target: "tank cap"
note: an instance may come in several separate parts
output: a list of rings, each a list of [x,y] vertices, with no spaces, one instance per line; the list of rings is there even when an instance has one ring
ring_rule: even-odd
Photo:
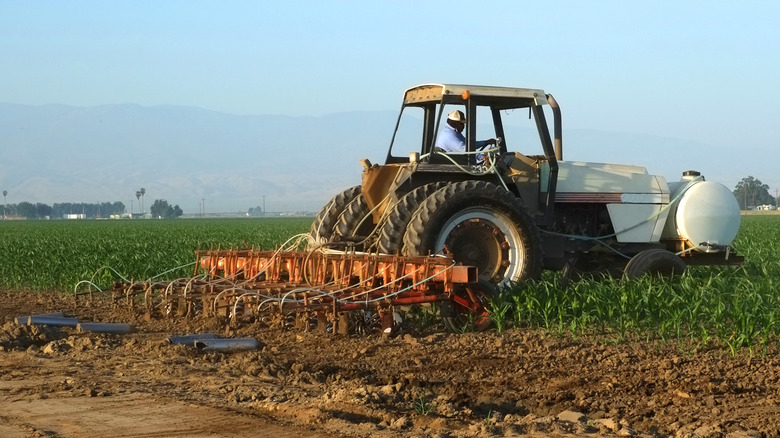
[[[686,170],[688,171],[684,171],[682,175],[684,177],[696,177],[701,176],[701,173],[699,171],[693,170]]]

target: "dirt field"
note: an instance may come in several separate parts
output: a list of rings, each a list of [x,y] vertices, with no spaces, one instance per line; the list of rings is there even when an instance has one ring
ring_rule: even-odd
[[[0,291],[0,437],[190,437],[287,436],[310,437],[346,436],[365,437],[469,437],[522,435],[756,437],[780,437],[780,356],[775,350],[765,355],[730,357],[724,349],[684,353],[679,346],[636,341],[619,343],[552,335],[529,330],[512,330],[504,333],[450,334],[442,332],[408,333],[392,337],[349,337],[246,326],[231,335],[256,337],[262,345],[260,350],[234,353],[203,352],[185,345],[170,345],[166,340],[170,335],[212,332],[227,334],[219,321],[145,321],[139,313],[98,300],[76,306],[73,297]],[[14,317],[62,310],[84,321],[127,322],[135,326],[135,333],[119,335],[77,333],[75,329],[17,325]]]

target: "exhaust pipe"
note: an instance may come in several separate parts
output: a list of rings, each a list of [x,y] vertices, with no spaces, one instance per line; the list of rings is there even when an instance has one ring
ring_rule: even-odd
[[[563,160],[562,143],[562,128],[561,123],[562,121],[560,108],[557,102],[551,94],[547,94],[547,99],[553,112],[554,120],[554,137],[555,155],[557,160],[561,161]]]

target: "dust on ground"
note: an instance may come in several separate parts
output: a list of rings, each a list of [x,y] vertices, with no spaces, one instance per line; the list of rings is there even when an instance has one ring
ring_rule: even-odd
[[[732,357],[725,348],[702,349],[640,340],[616,342],[522,329],[496,332],[453,334],[434,330],[392,336],[344,336],[270,328],[254,322],[226,333],[224,322],[213,319],[144,319],[142,311],[105,299],[78,300],[65,294],[3,291],[0,300],[0,437],[93,437],[170,436],[207,437],[270,436],[331,437],[471,437],[535,435],[582,436],[776,437],[780,435],[780,355],[775,349]],[[74,328],[18,325],[14,317],[60,311],[84,321],[132,323],[134,333],[115,335],[77,332]],[[172,335],[209,332],[238,337],[254,337],[262,343],[259,350],[232,353],[206,352],[166,341]]]

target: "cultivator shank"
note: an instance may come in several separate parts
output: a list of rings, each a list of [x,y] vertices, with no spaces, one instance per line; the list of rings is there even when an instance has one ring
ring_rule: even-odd
[[[377,254],[341,252],[311,252],[232,250],[198,250],[194,278],[163,282],[119,283],[114,286],[115,297],[123,297],[132,305],[143,303],[149,316],[220,316],[229,318],[232,325],[241,320],[288,321],[292,315],[307,328],[309,324],[302,321],[316,321],[321,328],[328,326],[335,331],[347,332],[348,311],[369,310],[377,314],[385,328],[392,326],[392,307],[451,300],[458,290],[477,282],[476,268],[456,265],[450,257],[405,257]]]

